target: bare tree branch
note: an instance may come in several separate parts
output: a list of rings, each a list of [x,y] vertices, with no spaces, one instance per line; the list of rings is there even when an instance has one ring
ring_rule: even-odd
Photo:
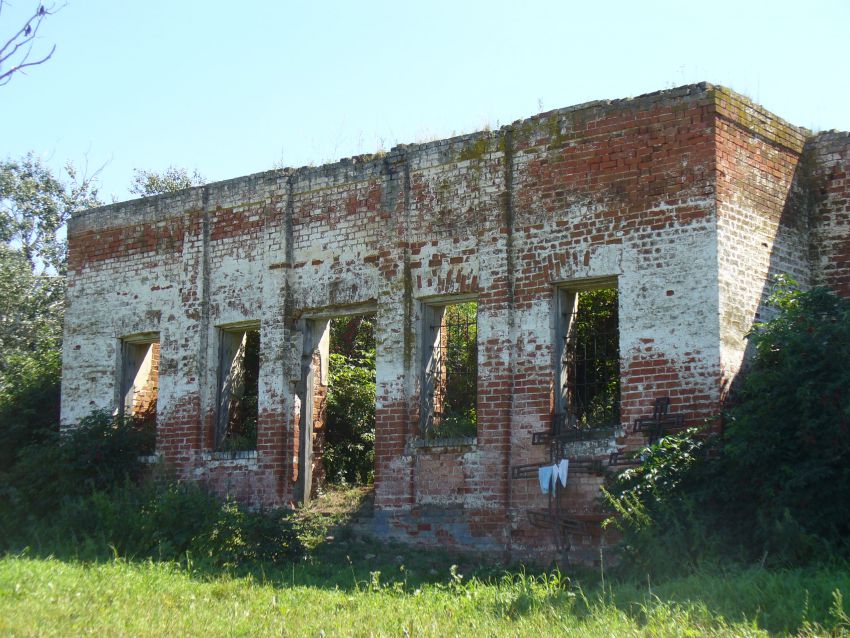
[[[49,53],[44,57],[38,60],[24,63],[16,66],[4,73],[0,74],[0,86],[3,86],[11,81],[11,76],[17,72],[22,72],[22,69],[27,67],[39,65],[45,62],[51,58],[56,48],[55,44]]]
[[[40,65],[50,59],[55,51],[55,44],[47,54],[37,59],[31,60],[30,58],[38,31],[42,23],[48,16],[53,15],[59,10],[52,6],[46,7],[40,3],[35,11],[19,29],[5,43],[0,50],[0,87],[11,82],[13,75],[28,67]],[[3,2],[0,0],[0,14],[3,8]]]

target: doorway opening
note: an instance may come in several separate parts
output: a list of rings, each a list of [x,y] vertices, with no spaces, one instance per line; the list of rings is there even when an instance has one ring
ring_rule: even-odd
[[[374,328],[375,313],[307,320],[305,333],[305,366],[304,392],[307,399],[304,406],[301,465],[302,496],[305,503],[324,492],[353,487],[366,488],[374,482],[375,460],[375,407],[376,403],[375,370],[376,349]]]
[[[326,483],[333,485],[370,485],[374,480],[375,403],[376,405],[374,314],[356,317],[336,319],[330,321],[329,379],[325,417],[325,434],[322,455]]]

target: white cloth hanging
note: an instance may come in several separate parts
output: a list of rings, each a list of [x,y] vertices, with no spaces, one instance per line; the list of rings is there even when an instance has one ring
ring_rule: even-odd
[[[569,463],[568,459],[562,459],[557,466],[557,475],[560,482],[563,487],[567,487],[568,473],[568,469]]]
[[[558,466],[544,466],[539,468],[538,472],[538,476],[540,488],[543,494],[548,494],[552,487],[554,475],[553,469]]]

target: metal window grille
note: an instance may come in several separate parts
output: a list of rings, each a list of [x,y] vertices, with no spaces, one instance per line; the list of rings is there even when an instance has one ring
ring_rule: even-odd
[[[427,384],[433,391],[426,406],[428,412],[425,424],[425,435],[430,438],[446,438],[475,435],[477,423],[477,380],[478,372],[477,349],[477,302],[467,302],[444,306],[440,321],[429,326],[433,345],[433,354],[427,374]]]
[[[620,389],[618,307],[618,297],[616,288],[578,292],[578,299],[573,311],[564,325],[569,326],[566,334],[561,365],[565,372],[566,382],[564,389],[566,404],[565,426],[571,430],[586,430],[617,425],[620,419]]]

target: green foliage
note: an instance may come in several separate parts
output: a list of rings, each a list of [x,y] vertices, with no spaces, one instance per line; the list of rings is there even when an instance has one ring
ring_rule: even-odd
[[[666,436],[640,452],[642,463],[610,479],[602,495],[614,514],[604,525],[615,525],[623,537],[621,547],[627,559],[626,570],[639,574],[649,573],[670,577],[688,569],[693,570],[706,561],[718,558],[726,552],[711,531],[715,522],[710,512],[711,496],[705,492],[710,490],[713,466],[705,458],[716,442],[700,436],[699,429],[690,428],[682,432]]]
[[[96,490],[108,490],[126,479],[139,480],[144,467],[140,460],[141,455],[149,452],[154,434],[149,422],[113,417],[105,412],[94,412],[68,433],[61,434],[54,428],[44,432],[39,438],[18,449],[13,463],[5,475],[0,496],[0,501],[23,512],[38,514],[48,513],[66,498],[82,496]]]
[[[625,470],[616,480],[617,495],[627,496],[629,500],[623,500],[619,510],[629,513],[628,501],[635,499],[643,503],[663,503],[676,493],[689,478],[697,462],[702,459],[705,443],[695,437],[699,431],[695,428],[690,428],[682,432],[664,437],[641,452],[642,465]],[[639,525],[639,516],[634,522]]]
[[[116,418],[99,411],[82,420],[74,430],[62,435],[48,428],[39,439],[19,448],[9,469],[0,478],[0,550],[19,548],[36,541],[52,554],[85,554],[90,558],[102,558],[115,553],[121,556],[179,560],[189,555],[211,567],[234,567],[251,562],[274,562],[295,556],[303,548],[287,511],[251,512],[229,501],[223,503],[199,486],[142,480],[154,470],[141,462],[140,455],[150,451],[154,432],[146,421]]]
[[[11,468],[19,450],[30,445],[39,445],[55,436],[56,425],[59,421],[60,395],[59,389],[61,368],[61,355],[55,348],[30,354],[19,352],[11,354],[7,359],[8,367],[0,387],[0,478]]]
[[[99,204],[92,178],[80,177],[72,165],[66,166],[67,182],[57,178],[32,153],[21,159],[0,162],[0,476],[10,468],[19,449],[29,444],[37,444],[54,434],[58,422],[60,357],[65,287],[65,244],[61,230],[71,213]]]
[[[65,259],[65,243],[61,236],[60,230],[73,212],[90,208],[99,204],[92,177],[80,176],[72,164],[66,164],[67,183],[55,177],[47,167],[32,152],[19,160],[7,160],[0,163],[0,241],[9,248],[20,252],[30,265],[32,271],[41,274],[49,270],[64,275]]]
[[[0,244],[0,393],[12,391],[8,388],[17,374],[15,369],[21,365],[25,357],[37,359],[51,351],[57,351],[61,341],[64,306],[65,283],[62,277],[34,274],[28,261],[22,252]]]
[[[580,638],[620,636],[637,637],[682,636],[728,637],[809,636],[846,636],[850,625],[846,601],[850,589],[847,569],[769,571],[761,569],[720,573],[704,573],[663,583],[640,581],[599,588],[581,587],[559,573],[519,573],[481,579],[440,565],[428,579],[413,576],[407,563],[365,561],[353,554],[345,569],[320,561],[308,561],[241,575],[200,573],[194,564],[109,560],[96,563],[16,556],[0,557],[0,634],[14,636],[130,635],[139,637],[173,635],[209,638],[220,636],[529,636],[567,635]]]
[[[755,353],[727,421],[725,459],[726,485],[737,485],[735,502],[730,509],[735,518],[747,517],[742,505],[753,512],[760,524],[754,528],[756,541],[764,545],[767,551],[776,551],[776,525],[782,521],[794,521],[799,528],[800,543],[807,544],[806,537],[814,536],[832,543],[840,543],[850,535],[850,512],[845,503],[850,490],[850,318],[850,299],[841,299],[821,287],[803,293],[784,280],[770,299],[778,314],[774,319],[756,326],[749,337]]]
[[[205,180],[196,169],[191,174],[184,168],[170,166],[161,172],[134,169],[134,173],[132,183],[129,189],[130,193],[144,197],[177,191],[205,184]]]
[[[618,292],[615,287],[580,292],[577,311],[570,326],[570,334],[567,344],[568,376],[569,392],[572,397],[570,408],[577,427],[584,429],[607,427],[619,423],[619,397],[620,391],[618,309]]]
[[[75,555],[90,559],[103,559],[114,555],[136,559],[183,560],[189,557],[198,564],[214,568],[230,568],[257,563],[272,563],[294,558],[301,553],[302,547],[289,513],[283,510],[249,511],[232,501],[222,502],[195,484],[137,484],[127,481],[106,490],[96,490],[83,495],[65,498],[48,514],[20,519],[16,527],[7,530],[0,548],[14,550],[37,541],[39,550],[58,555]]]
[[[337,319],[330,322],[330,351],[350,359],[356,359],[364,354],[372,353],[373,359],[376,348],[374,325],[375,319],[375,314],[350,317],[346,319]]]
[[[683,562],[693,564],[722,556],[783,564],[801,564],[850,553],[850,510],[845,506],[850,487],[850,324],[850,300],[839,298],[822,288],[803,292],[782,280],[769,301],[777,316],[754,327],[750,337],[754,354],[741,381],[735,401],[728,413],[722,442],[695,439],[693,430],[666,438],[645,452],[642,466],[625,472],[609,487],[605,498],[617,514],[614,520],[621,529],[628,558],[643,569],[663,571]]]
[[[42,365],[39,360],[57,350],[61,342],[65,286],[63,275],[65,270],[65,244],[61,230],[71,213],[99,204],[91,177],[79,177],[71,164],[66,167],[68,183],[57,178],[32,153],[21,159],[0,162],[0,400],[19,391],[13,385],[23,379],[19,367],[33,368]],[[0,438],[5,425],[0,421]]]
[[[277,563],[295,558],[302,553],[303,547],[291,519],[291,512],[283,510],[259,511],[249,511],[231,500],[217,506],[216,516],[211,527],[193,538],[188,551],[194,556],[211,564],[222,567],[235,567],[265,563]]]
[[[437,427],[433,428],[429,431],[429,438],[436,439],[444,439],[467,438],[476,436],[477,432],[477,413],[475,407],[469,407],[461,412],[450,412],[442,416]]]
[[[477,302],[473,301],[446,306],[443,323],[447,332],[444,357],[445,373],[445,393],[438,427],[431,433],[434,438],[449,438],[475,436],[477,429],[477,389],[478,371],[477,342]]]
[[[364,484],[372,482],[374,475],[375,397],[375,351],[373,317],[358,317],[348,321],[332,321],[328,392],[325,416],[325,438],[322,460],[328,482],[335,484]]]

